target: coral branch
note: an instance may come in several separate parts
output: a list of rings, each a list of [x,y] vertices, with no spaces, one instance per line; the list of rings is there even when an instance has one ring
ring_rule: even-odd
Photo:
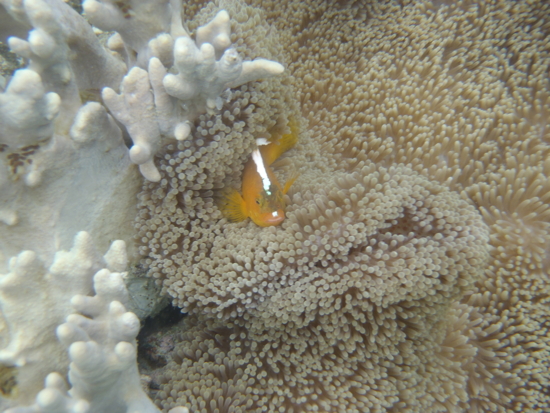
[[[150,90],[148,76],[146,71],[135,66],[123,80],[120,94],[116,94],[112,89],[106,87],[103,91],[103,98],[105,103],[116,118],[125,125],[134,143],[130,151],[130,157],[132,161],[140,166],[140,170],[145,177],[151,181],[158,181],[160,176],[152,160],[155,153],[159,147],[161,138],[154,107],[153,96]]]
[[[45,380],[45,388],[39,392],[33,406],[10,409],[6,413],[86,412],[103,413],[123,413],[128,412],[159,413],[157,409],[142,389],[136,362],[136,337],[140,328],[140,321],[133,312],[127,312],[122,302],[127,302],[128,294],[123,280],[125,272],[112,272],[106,267],[96,272],[93,279],[94,296],[84,295],[91,290],[91,286],[74,290],[60,288],[59,282],[70,285],[67,275],[71,275],[73,281],[90,283],[90,272],[107,262],[114,265],[119,270],[124,269],[127,260],[124,243],[116,240],[102,260],[97,254],[87,233],[80,233],[75,240],[75,247],[69,252],[59,252],[50,270],[50,275],[44,277],[42,268],[32,252],[23,252],[13,263],[13,271],[0,280],[0,292],[15,295],[22,292],[20,288],[26,288],[25,293],[34,293],[37,297],[34,302],[40,303],[41,291],[50,284],[34,286],[28,282],[43,283],[47,279],[58,288],[49,290],[52,297],[68,304],[65,296],[77,290],[85,293],[74,295],[70,301],[76,313],[70,314],[56,330],[59,341],[67,348],[71,362],[68,377],[72,388],[68,389],[62,377],[57,373],[50,373]],[[43,331],[38,329],[36,324],[29,325],[19,322],[24,334],[39,332],[46,335],[41,338],[51,339],[54,329],[52,324],[59,318],[52,318],[46,309],[36,306],[43,315],[41,321],[34,312],[27,322],[42,324]],[[8,349],[0,352],[3,362],[13,362],[23,367],[30,358],[21,352],[18,357],[13,350],[8,358]],[[16,318],[16,314],[27,314],[16,307],[15,312],[4,312],[5,316]],[[187,409],[179,406],[173,413],[186,413]],[[3,306],[10,300],[2,295]]]
[[[65,369],[68,364],[67,358],[56,341],[54,333],[56,327],[71,313],[70,298],[76,294],[88,294],[92,289],[91,276],[105,265],[105,261],[94,247],[90,236],[84,231],[75,236],[74,245],[70,251],[59,251],[48,270],[32,251],[25,251],[10,260],[9,273],[0,276],[0,308],[11,334],[9,344],[0,351],[0,362],[6,365],[14,365],[18,367],[17,379],[21,402],[29,402],[39,389],[46,374],[54,370]]]
[[[54,128],[53,121],[60,110],[60,96],[53,92],[46,93],[39,75],[32,70],[26,69],[17,71],[8,86],[5,92],[0,94],[0,143],[16,148],[35,144],[50,138],[53,134]]]

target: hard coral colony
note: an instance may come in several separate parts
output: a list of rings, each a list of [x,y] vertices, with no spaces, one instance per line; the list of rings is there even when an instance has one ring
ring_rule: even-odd
[[[8,26],[17,33],[34,26],[28,42],[9,40],[10,47],[30,61],[29,68],[17,71],[0,96],[2,159],[2,254],[18,255],[0,281],[0,303],[4,319],[2,363],[16,370],[17,386],[29,392],[16,401],[29,405],[49,370],[69,371],[69,393],[59,375],[50,375],[33,411],[41,411],[43,400],[88,403],[93,411],[156,411],[139,387],[135,362],[137,319],[124,308],[131,303],[122,282],[127,261],[137,264],[136,248],[149,274],[187,316],[171,333],[177,341],[164,366],[156,366],[149,395],[161,410],[203,412],[537,412],[550,410],[549,276],[550,220],[550,81],[550,5],[541,1],[265,1],[161,2],[84,2],[84,10],[93,25],[116,32],[107,45],[119,54],[106,53],[91,32],[79,35],[83,20],[61,3],[49,0],[47,7],[65,17],[54,24],[39,0],[26,0],[22,9],[2,0],[4,7],[18,24]],[[240,187],[244,166],[256,147],[256,139],[285,128],[294,121],[301,136],[290,155],[276,162],[275,174],[288,180],[298,168],[301,177],[289,190],[284,222],[263,228],[249,221],[234,223],[225,220],[215,201],[229,188]],[[91,245],[91,237],[80,232],[71,251],[65,252],[77,230],[87,230],[103,250],[116,237],[127,240],[129,256],[119,242],[102,258]],[[27,279],[51,298],[31,295],[34,305],[51,311],[28,312],[23,293]],[[80,93],[102,88],[102,103],[80,104]],[[17,331],[49,331],[47,338],[36,340]],[[97,399],[86,393],[87,378],[95,378]],[[128,226],[136,207],[131,200],[139,192],[135,227]],[[52,330],[74,311],[57,333],[63,345],[57,344]],[[136,183],[135,163],[145,178],[140,189]],[[102,360],[118,360],[118,369],[110,370]],[[98,380],[96,365],[105,368],[104,381]],[[126,135],[134,143],[129,152],[122,143]],[[79,218],[81,203],[90,219]],[[32,323],[38,313],[43,329]]]

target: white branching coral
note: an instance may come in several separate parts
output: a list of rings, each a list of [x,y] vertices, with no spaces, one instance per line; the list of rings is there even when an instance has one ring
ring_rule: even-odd
[[[220,108],[221,104],[220,94],[228,88],[235,88],[251,81],[273,76],[282,73],[284,69],[279,63],[263,59],[243,62],[236,50],[230,47],[230,21],[228,11],[222,10],[207,24],[198,28],[196,43],[186,37],[181,37],[176,40],[174,48],[174,64],[179,74],[167,74],[163,80],[164,86],[169,94],[187,103],[202,95],[206,102],[207,107],[211,109]]]
[[[122,55],[130,68],[136,64],[141,67],[146,67],[150,56],[156,56],[167,48],[171,49],[171,44],[176,37],[188,35],[182,24],[181,13],[181,1],[177,0],[148,1],[138,0],[131,0],[122,2],[107,0],[85,0],[82,5],[87,18],[95,26],[103,30],[117,32],[109,40],[108,46]]]
[[[53,135],[53,120],[59,112],[60,100],[59,95],[54,92],[46,93],[40,77],[34,70],[21,70],[16,72],[4,93],[0,94],[0,139],[3,145],[20,148],[39,143]]]
[[[89,24],[77,13],[61,1],[53,0],[26,0],[22,2],[7,0],[1,0],[1,4],[15,22],[34,29],[28,33],[28,40],[12,37],[8,37],[8,43],[11,49],[29,62],[28,68],[37,72],[49,91],[54,91],[60,95],[67,111],[77,110],[80,105],[79,90],[90,89],[97,89],[107,86],[117,87],[126,69],[124,63],[102,47]],[[13,36],[9,31],[12,22],[3,21],[0,25],[0,38]]]
[[[55,251],[69,248],[76,233],[81,230],[89,231],[102,248],[106,248],[112,239],[130,239],[131,224],[121,226],[116,222],[130,222],[135,210],[133,206],[139,178],[131,162],[119,127],[101,104],[92,101],[82,106],[80,94],[86,91],[119,84],[125,65],[102,47],[87,22],[63,2],[55,1],[30,0],[20,3],[4,0],[4,9],[17,20],[33,27],[25,41],[11,36],[8,40],[10,47],[29,62],[28,68],[16,71],[4,90],[0,90],[0,214],[0,271],[6,271],[8,258],[24,250],[32,250],[47,266],[51,264]],[[10,25],[0,25],[0,32]]]
[[[126,128],[134,144],[129,158],[140,167],[143,177],[156,182],[161,178],[152,160],[163,142],[163,138],[184,140],[190,133],[189,122],[205,111],[221,107],[221,94],[226,90],[248,82],[280,74],[285,69],[279,63],[264,59],[243,62],[236,50],[231,48],[229,15],[223,9],[208,23],[197,30],[196,44],[182,25],[181,2],[174,0],[160,4],[150,1],[119,2],[87,0],[83,5],[88,18],[99,28],[116,31],[107,44],[123,59],[118,59],[101,48],[96,38],[80,16],[57,0],[27,0],[21,5],[4,0],[6,11],[18,22],[34,27],[26,40],[11,36],[8,41],[11,50],[29,61],[29,68],[38,74],[43,84],[44,93],[38,88],[35,100],[43,101],[41,94],[48,92],[59,95],[48,94],[44,126],[54,126],[57,134],[67,134],[80,106],[82,89],[103,89],[103,100],[112,113]],[[3,123],[9,124],[18,118],[7,113]],[[149,72],[150,81],[141,73],[134,71],[137,66]],[[120,80],[125,69],[128,74],[121,85]],[[47,134],[41,140],[48,141],[52,134]],[[146,98],[143,104],[138,103],[140,98]],[[14,146],[2,140],[2,145]],[[33,83],[40,84],[39,80],[34,78]],[[15,86],[9,86],[12,94]]]
[[[92,276],[103,267],[118,270],[126,266],[127,261],[124,242],[114,242],[105,256],[101,256],[93,245],[90,235],[83,231],[75,237],[74,245],[70,251],[58,251],[53,262],[48,269],[33,251],[25,251],[10,260],[9,273],[0,276],[0,309],[7,328],[10,333],[9,340],[0,351],[0,363],[5,366],[16,366],[19,394],[18,401],[29,402],[41,387],[43,379],[49,372],[60,369],[64,371],[69,364],[64,351],[55,338],[55,329],[72,312],[70,301],[75,294],[89,294],[92,290]]]
[[[160,132],[155,116],[153,97],[150,88],[147,72],[135,66],[128,75],[124,77],[121,87],[121,94],[116,94],[111,88],[105,88],[103,92],[103,99],[116,118],[125,125],[134,143],[130,151],[130,157],[133,163],[138,165],[143,176],[152,181],[157,181],[161,178],[155,167],[152,159],[160,144]]]
[[[0,190],[2,194],[0,198],[0,268],[4,269],[8,258],[26,249],[32,250],[49,265],[56,250],[69,247],[75,234],[83,228],[97,238],[100,246],[105,249],[110,241],[117,236],[127,238],[132,226],[116,224],[122,220],[128,222],[133,216],[135,192],[140,184],[139,175],[132,167],[120,130],[113,119],[98,102],[90,102],[79,109],[67,135],[54,133],[48,140],[17,147],[13,145],[4,145],[0,160]],[[12,136],[17,134],[40,137],[52,127],[44,121],[43,125],[36,109],[30,120],[14,126]],[[38,80],[36,72],[25,70],[17,73],[12,83],[19,77]],[[45,113],[50,102],[44,96],[34,101]],[[0,100],[8,96],[0,94]]]
[[[108,268],[102,268],[93,275],[93,285],[96,295],[91,296],[76,294],[69,300],[64,297],[75,290],[63,289],[59,284],[52,292],[51,300],[58,299],[66,305],[71,305],[76,312],[68,315],[66,322],[57,327],[57,337],[64,347],[68,349],[70,364],[68,378],[71,385],[69,390],[60,373],[50,373],[45,379],[45,388],[38,393],[35,404],[29,407],[18,407],[7,411],[14,413],[71,412],[118,413],[131,412],[154,413],[159,411],[143,391],[136,362],[137,345],[136,338],[141,325],[135,314],[126,311],[124,304],[129,298],[123,279],[126,273],[112,271],[123,271],[127,263],[125,244],[121,241],[115,241],[103,259]],[[51,278],[57,283],[68,283],[62,271],[75,271],[74,278],[81,282],[90,283],[91,277],[86,275],[97,265],[92,265],[90,253],[94,253],[89,234],[82,233],[76,238],[74,252],[61,253],[50,270]],[[10,274],[4,284],[20,285],[37,275],[29,262],[33,260],[32,252],[23,252],[14,266],[20,270],[23,266],[28,273],[17,274],[19,283],[13,281],[14,273]],[[44,332],[38,331],[33,324],[26,331],[34,334],[43,333],[48,340],[55,330],[51,318],[44,325]],[[35,310],[43,312],[42,318],[47,317],[48,309],[38,305]],[[187,413],[187,408],[177,407],[172,413]],[[76,290],[87,293],[91,286]],[[79,266],[84,268],[85,274],[78,274]],[[37,287],[35,295],[41,292]]]
[[[130,151],[130,159],[138,165],[143,176],[150,181],[156,182],[160,180],[160,174],[153,162],[153,157],[160,147],[162,137],[184,140],[191,133],[190,122],[206,111],[220,110],[223,104],[221,96],[228,89],[238,87],[249,82],[274,76],[283,72],[285,67],[276,62],[264,59],[243,62],[236,49],[231,47],[229,14],[222,9],[210,22],[198,28],[195,42],[186,32],[175,39],[170,33],[158,38],[149,46],[149,54],[154,56],[148,62],[147,71],[134,67],[123,80],[120,95],[110,88],[103,89],[103,99],[113,115],[126,127],[134,144]],[[165,64],[174,66],[169,70],[165,69]]]

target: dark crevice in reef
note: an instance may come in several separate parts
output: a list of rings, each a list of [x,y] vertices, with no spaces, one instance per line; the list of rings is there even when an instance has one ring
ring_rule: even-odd
[[[151,399],[155,400],[157,391],[159,392],[163,369],[172,357],[176,345],[181,339],[181,334],[183,330],[182,324],[186,314],[182,314],[180,309],[169,304],[155,316],[146,319],[141,329],[137,338],[138,344],[138,353],[137,357],[138,365],[141,376],[142,386]]]
[[[179,324],[186,315],[181,313],[180,309],[169,304],[155,316],[146,318],[137,338],[138,342],[138,362],[142,373],[147,374],[157,369],[164,367],[167,363],[167,356],[172,350],[176,341],[174,339],[174,328],[180,333]]]

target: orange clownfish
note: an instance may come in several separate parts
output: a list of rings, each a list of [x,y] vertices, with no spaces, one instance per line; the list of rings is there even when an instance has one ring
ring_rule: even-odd
[[[251,156],[244,169],[242,183],[242,195],[234,189],[230,190],[225,196],[222,202],[221,209],[226,218],[233,222],[238,222],[250,217],[255,224],[263,227],[279,225],[285,218],[284,210],[285,206],[284,196],[298,176],[289,179],[283,189],[269,166],[284,153],[296,144],[298,136],[298,129],[294,122],[290,123],[291,132],[282,136],[276,141],[267,142],[264,138],[258,140],[258,148],[254,149]]]

